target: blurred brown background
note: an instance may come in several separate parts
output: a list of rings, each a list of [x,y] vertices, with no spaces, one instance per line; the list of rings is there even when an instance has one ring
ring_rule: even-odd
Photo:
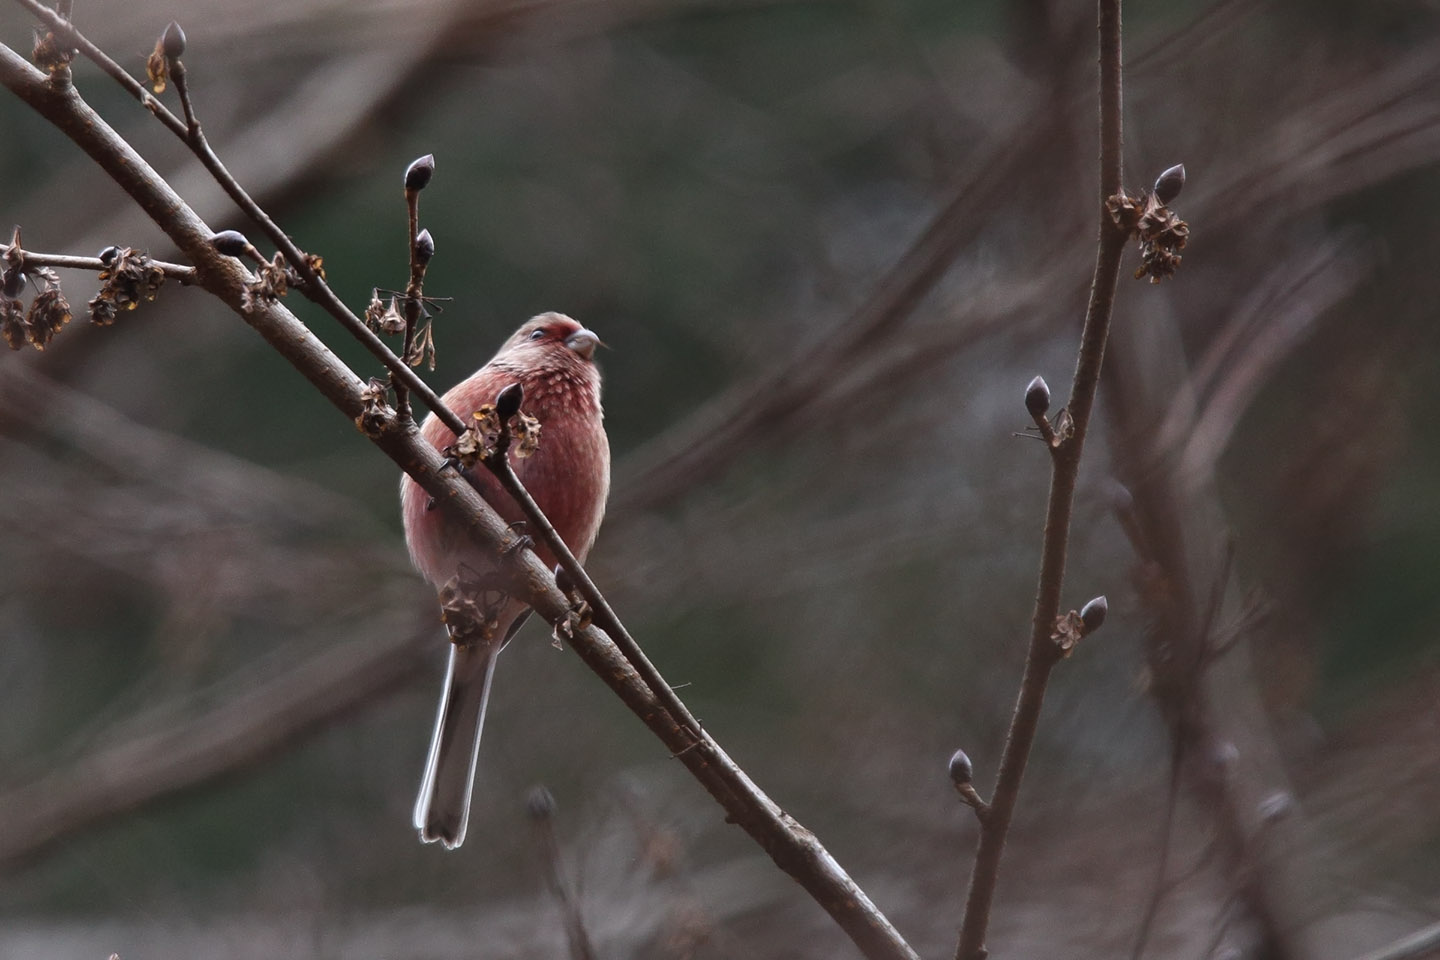
[[[591,569],[659,667],[758,783],[819,836],[926,957],[951,952],[976,829],[944,776],[950,751],[965,747],[988,794],[1024,653],[1048,476],[1043,447],[1024,438],[1023,386],[1039,372],[1064,404],[1094,251],[1093,5],[1069,0],[731,3],[623,0],[96,4],[80,1],[78,26],[135,72],[169,18],[181,19],[197,109],[214,146],[358,309],[374,287],[404,286],[403,167],[431,151],[438,167],[421,212],[439,247],[426,290],[440,297],[438,387],[468,375],[525,316],[558,308],[600,331],[617,486]],[[1170,846],[1147,956],[1357,956],[1440,919],[1440,435],[1434,423],[1440,283],[1440,9],[1430,0],[1132,3],[1127,4],[1127,185],[1136,191],[1182,160],[1190,182],[1175,206],[1194,232],[1178,277],[1158,287],[1125,279],[1078,500],[1065,603],[1109,595],[1110,621],[1056,672],[1000,888],[990,942],[994,956],[1128,956],[1157,881],[1174,750],[1182,751]],[[854,949],[542,626],[530,626],[501,662],[467,844],[454,855],[418,844],[408,823],[445,652],[430,593],[409,569],[397,521],[395,470],[237,319],[200,294],[168,285],[158,301],[101,330],[74,321],[47,350],[0,357],[0,957],[557,957],[565,946],[522,800],[541,781],[558,799],[557,831],[592,935],[603,957],[831,957]],[[82,154],[7,94],[0,103],[0,224],[21,223],[29,249],[88,254],[115,242],[169,254],[161,237]],[[243,224],[170,136],[90,66],[77,64],[77,86],[218,228]],[[330,320],[292,297],[291,306],[366,376],[378,371]],[[3,5],[0,40],[28,51],[27,17]],[[78,310],[96,283],[72,272],[64,285]]]

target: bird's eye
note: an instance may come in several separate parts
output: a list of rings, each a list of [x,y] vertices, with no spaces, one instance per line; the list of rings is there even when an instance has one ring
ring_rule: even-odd
[[[528,339],[532,341],[537,341],[545,337],[545,330],[542,328],[533,331],[530,335]]]

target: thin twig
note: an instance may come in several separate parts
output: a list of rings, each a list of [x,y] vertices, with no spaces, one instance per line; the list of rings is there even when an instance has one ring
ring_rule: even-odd
[[[1075,486],[1107,340],[1120,263],[1128,236],[1111,221],[1105,201],[1120,191],[1122,183],[1121,60],[1121,0],[1098,0],[1100,137],[1099,232],[1096,264],[1069,405],[1074,434],[1052,450],[1052,473],[1038,588],[1025,670],[1002,756],[989,812],[982,822],[955,960],[984,960],[987,929],[1004,846],[1040,715],[1050,672],[1062,654],[1050,636],[1059,611]]]
[[[588,934],[576,897],[567,878],[554,826],[555,802],[552,793],[544,785],[533,788],[527,800],[527,812],[535,828],[536,838],[547,887],[561,911],[572,960],[595,960],[596,952]]]
[[[39,253],[29,250],[22,250],[23,261],[29,265],[61,268],[100,271],[107,266],[100,258]],[[166,276],[177,280],[183,284],[189,284],[195,281],[195,268],[186,265],[154,260],[149,260],[149,264],[162,270]],[[0,259],[9,253],[10,247],[5,244],[0,244]]]
[[[143,87],[71,25],[34,0],[16,0],[57,30],[64,30],[82,52],[125,86],[156,113],[191,149],[223,189],[267,235],[301,277],[305,294],[335,318],[390,370],[397,393],[397,404],[404,398],[402,414],[408,414],[409,393],[413,392],[457,437],[467,426],[408,365],[408,350],[414,327],[409,317],[413,305],[418,313],[419,297],[411,297],[407,286],[407,356],[399,357],[347,307],[315,271],[310,261],[232,176],[205,139],[197,120],[193,132],[156,102]],[[674,713],[676,721],[698,733],[698,725],[622,625],[611,606],[528,494],[515,498],[578,589],[600,617],[601,622],[662,702]],[[409,246],[414,284],[415,235],[412,230]],[[506,485],[514,495],[521,485],[513,477]]]
[[[0,45],[0,81],[84,150],[144,210],[196,266],[198,282],[224,302],[263,337],[349,419],[368,423],[367,435],[482,544],[509,557],[518,594],[551,625],[570,619],[571,602],[533,551],[510,549],[517,537],[467,480],[446,465],[413,424],[384,409],[377,412],[363,382],[281,303],[262,299],[244,306],[249,275],[235,259],[220,255],[210,244],[211,230],[112,128],[81,99],[73,87],[54,85],[7,46]],[[579,626],[566,637],[573,650],[614,691],[725,809],[729,818],[752,836],[777,866],[797,880],[866,956],[875,960],[916,960],[917,956],[894,927],[819,842],[815,836],[774,804],[703,730],[699,740],[673,716],[606,633],[593,626]]]
[[[138,82],[69,23],[36,0],[15,0],[54,30],[62,32],[80,51],[131,93],[188,146],[215,180],[252,222],[256,223],[300,276],[304,294],[338,321],[401,382],[458,435],[465,429],[459,418],[448,410],[434,391],[345,305],[316,272],[306,256],[236,180],[210,147],[198,125],[193,138],[185,123],[168,110]]]
[[[1172,888],[1165,881],[1173,840],[1175,816],[1178,804],[1178,792],[1181,770],[1181,753],[1175,750],[1172,755],[1165,802],[1165,811],[1161,831],[1161,843],[1150,891],[1129,960],[1141,960],[1162,901]]]
[[[552,552],[591,606],[594,617],[679,724],[689,730],[698,742],[703,735],[701,725],[666,681],[622,623],[608,601],[595,585],[515,474],[508,457],[502,456],[486,459],[484,463],[521,507],[533,529]]]

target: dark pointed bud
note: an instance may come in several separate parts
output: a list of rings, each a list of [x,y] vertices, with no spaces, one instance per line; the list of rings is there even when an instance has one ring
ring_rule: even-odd
[[[119,247],[111,245],[101,250],[98,255],[98,259],[105,265],[112,263],[119,253]]]
[[[506,387],[497,394],[495,404],[496,414],[502,423],[506,422],[520,410],[524,397],[524,387],[517,382]]]
[[[561,564],[556,564],[553,571],[558,589],[567,596],[575,592],[577,588],[569,572]]]
[[[4,271],[3,278],[3,284],[0,288],[4,296],[13,299],[18,298],[22,290],[27,276],[18,269],[13,267]]]
[[[532,821],[539,822],[551,819],[555,814],[557,806],[554,796],[544,785],[537,785],[528,792],[526,799],[526,808],[527,814]]]
[[[1101,595],[1094,598],[1085,604],[1080,613],[1081,620],[1084,626],[1086,635],[1092,634],[1102,626],[1108,612],[1108,603],[1105,596]]]
[[[243,257],[250,245],[246,237],[237,230],[226,230],[214,234],[211,238],[211,245],[221,254],[234,257]]]
[[[953,784],[958,787],[972,783],[973,776],[973,766],[968,756],[963,749],[958,749],[950,758],[948,766],[948,772]]]
[[[177,59],[183,55],[186,47],[186,37],[184,31],[177,22],[172,20],[165,29],[161,41],[162,50],[165,56],[170,59]]]
[[[404,178],[405,190],[411,192],[417,192],[424,189],[432,178],[435,168],[435,159],[433,154],[428,154],[415,160],[407,167]]]
[[[435,252],[435,245],[433,239],[428,229],[422,229],[414,241],[416,261],[422,266],[427,264],[432,259]]]
[[[1032,417],[1038,419],[1044,416],[1050,405],[1050,392],[1048,386],[1041,376],[1036,375],[1027,386],[1025,394],[1025,407]]]
[[[1178,197],[1185,183],[1186,177],[1186,172],[1183,164],[1178,164],[1164,171],[1155,182],[1154,189],[1155,198],[1162,204],[1168,205]]]

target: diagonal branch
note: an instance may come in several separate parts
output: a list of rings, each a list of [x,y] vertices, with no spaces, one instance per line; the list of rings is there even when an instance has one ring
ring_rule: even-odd
[[[352,422],[365,422],[369,438],[405,471],[482,544],[508,558],[517,593],[550,623],[569,623],[572,605],[533,551],[516,549],[519,536],[498,518],[472,485],[444,463],[411,421],[399,418],[388,408],[377,410],[362,381],[280,302],[260,300],[244,306],[249,275],[235,259],[220,255],[210,244],[211,231],[129,145],[65,83],[53,83],[7,47],[0,45],[0,81],[83,149],[156,222],[196,268],[197,282],[237,313]],[[708,733],[691,731],[674,717],[606,633],[591,625],[567,630],[570,647],[616,693],[753,839],[824,908],[866,957],[909,960],[918,956],[811,832],[784,812],[750,780]]]

